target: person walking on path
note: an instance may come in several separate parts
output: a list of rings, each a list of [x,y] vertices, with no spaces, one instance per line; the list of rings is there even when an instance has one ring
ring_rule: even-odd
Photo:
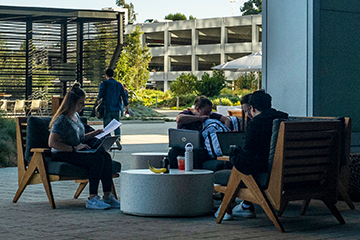
[[[124,88],[122,84],[117,81],[113,78],[114,74],[113,68],[105,70],[106,80],[101,83],[99,87],[99,91],[97,99],[104,98],[106,101],[106,111],[105,115],[103,119],[103,126],[105,127],[114,119],[119,121],[119,117],[122,110],[122,102],[125,107],[125,112],[129,112],[128,104],[128,98]],[[115,129],[115,135],[120,135],[120,128]],[[118,140],[116,143],[120,151],[122,148]]]

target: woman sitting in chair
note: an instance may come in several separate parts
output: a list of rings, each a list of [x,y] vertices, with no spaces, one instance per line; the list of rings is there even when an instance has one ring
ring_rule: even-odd
[[[53,117],[50,123],[50,134],[48,143],[51,148],[53,161],[58,161],[65,162],[87,169],[89,174],[90,195],[85,206],[91,209],[99,209],[120,208],[120,203],[111,192],[112,186],[112,160],[110,154],[104,150],[93,153],[81,153],[77,151],[90,148],[84,142],[92,138],[103,131],[97,130],[85,134],[84,126],[80,119],[79,113],[84,108],[85,98],[85,92],[80,88],[80,84],[75,82],[65,97],[61,105]],[[101,179],[104,195],[102,199],[98,195],[98,186]]]

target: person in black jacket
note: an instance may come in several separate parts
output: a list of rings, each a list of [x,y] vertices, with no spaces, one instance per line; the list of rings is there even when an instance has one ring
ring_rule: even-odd
[[[249,102],[248,116],[251,116],[251,120],[247,125],[244,149],[238,148],[236,153],[236,157],[231,157],[230,161],[236,169],[245,174],[251,174],[255,176],[268,171],[268,162],[272,130],[273,120],[279,118],[288,118],[288,114],[274,109],[272,107],[271,101],[272,99],[270,95],[262,90],[252,92]],[[244,201],[243,203],[236,206],[232,210],[232,215],[242,217],[251,218],[256,217],[253,204],[250,202]],[[231,212],[228,211],[226,216],[227,220],[232,218]]]
[[[273,120],[279,118],[288,118],[288,114],[274,109],[271,106],[271,96],[263,91],[255,91],[251,96],[250,101],[249,111],[252,117],[247,126],[246,132],[245,143],[244,147],[237,158],[233,158],[232,164],[240,171],[245,174],[249,174],[256,175],[263,172],[267,172],[268,168],[268,162]]]

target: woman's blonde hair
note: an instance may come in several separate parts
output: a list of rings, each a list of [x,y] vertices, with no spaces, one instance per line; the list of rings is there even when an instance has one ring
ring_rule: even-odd
[[[75,106],[77,102],[80,98],[85,96],[86,93],[85,92],[81,87],[80,83],[76,82],[75,82],[71,88],[70,90],[65,96],[60,106],[54,115],[49,125],[50,130],[51,129],[53,122],[62,114],[68,115],[71,109]]]

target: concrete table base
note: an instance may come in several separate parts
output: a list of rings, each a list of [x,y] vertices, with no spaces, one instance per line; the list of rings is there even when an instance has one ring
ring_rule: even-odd
[[[128,214],[143,216],[163,216],[167,217],[176,216],[197,216],[209,214],[213,209],[213,172],[206,170],[180,171],[181,170],[171,169],[169,174],[156,174],[147,169],[126,170],[120,173],[121,185],[121,211]]]
[[[162,161],[164,157],[168,155],[168,153],[150,152],[145,152],[143,153],[132,153],[131,169],[148,169],[148,161],[150,161],[150,163],[153,167],[160,168],[162,167]]]

